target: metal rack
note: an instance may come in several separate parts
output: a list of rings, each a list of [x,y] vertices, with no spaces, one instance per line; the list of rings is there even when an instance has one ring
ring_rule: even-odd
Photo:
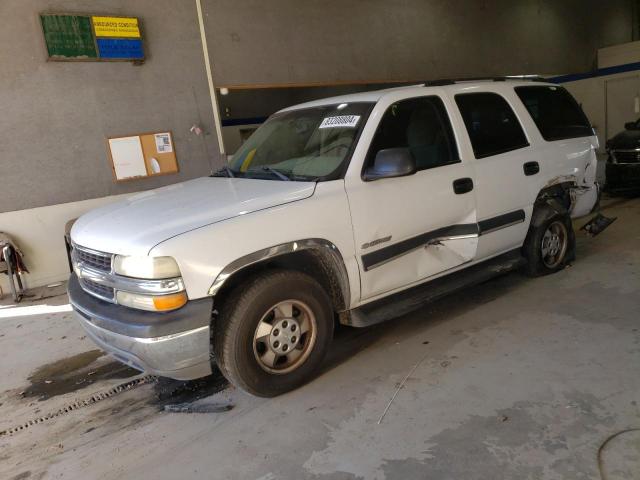
[[[2,244],[2,260],[0,260],[0,274],[5,273],[7,274],[10,287],[13,298],[16,303],[20,301],[23,295],[24,290],[20,274],[16,265],[13,264],[13,260],[15,252],[10,244]],[[17,282],[17,288],[15,287]]]

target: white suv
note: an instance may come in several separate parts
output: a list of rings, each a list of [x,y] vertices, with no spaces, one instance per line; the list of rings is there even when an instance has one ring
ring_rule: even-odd
[[[320,100],[288,108],[275,114],[242,146],[228,166],[213,175],[139,194],[81,216],[72,229],[74,273],[69,284],[70,300],[88,334],[100,346],[121,361],[149,373],[179,379],[191,379],[211,374],[213,361],[233,384],[255,395],[274,396],[303,384],[317,371],[331,343],[335,322],[362,327],[402,314],[423,301],[521,264],[534,276],[561,270],[572,258],[575,242],[570,218],[588,215],[597,204],[599,191],[595,180],[597,139],[581,108],[563,87],[538,81],[496,79],[470,82],[444,81]]]

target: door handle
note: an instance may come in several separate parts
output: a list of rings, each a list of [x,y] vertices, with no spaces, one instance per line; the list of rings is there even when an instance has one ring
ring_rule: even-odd
[[[473,190],[473,179],[466,177],[464,178],[457,179],[453,181],[453,189],[456,194],[464,194],[469,192]]]
[[[532,162],[526,162],[523,166],[524,174],[527,176],[535,175],[536,174],[540,171],[540,167],[538,162],[534,161],[530,161]]]

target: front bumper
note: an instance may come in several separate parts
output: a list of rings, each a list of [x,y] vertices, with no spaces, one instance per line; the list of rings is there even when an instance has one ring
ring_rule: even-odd
[[[605,167],[606,183],[605,189],[610,192],[618,192],[622,193],[627,192],[635,192],[640,191],[640,163],[612,163],[608,162]]]
[[[210,341],[210,325],[212,309],[212,298],[189,301],[184,307],[174,311],[162,313],[140,311],[99,300],[83,291],[75,274],[71,274],[68,287],[69,299],[77,318],[91,339],[101,348],[121,362],[146,373],[181,380],[190,380],[211,374]]]

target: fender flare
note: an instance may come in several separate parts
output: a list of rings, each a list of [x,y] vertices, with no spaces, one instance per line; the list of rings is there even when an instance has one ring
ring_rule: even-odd
[[[569,214],[566,208],[557,199],[550,197],[535,203],[530,224],[532,226],[537,227],[541,225],[555,214],[567,215]]]
[[[208,291],[208,295],[215,296],[230,277],[244,268],[284,255],[306,250],[310,250],[319,255],[335,275],[342,297],[346,309],[350,304],[350,292],[349,279],[342,255],[336,245],[327,240],[319,238],[311,238],[288,242],[263,249],[243,256],[230,263],[221,270],[214,280]]]

